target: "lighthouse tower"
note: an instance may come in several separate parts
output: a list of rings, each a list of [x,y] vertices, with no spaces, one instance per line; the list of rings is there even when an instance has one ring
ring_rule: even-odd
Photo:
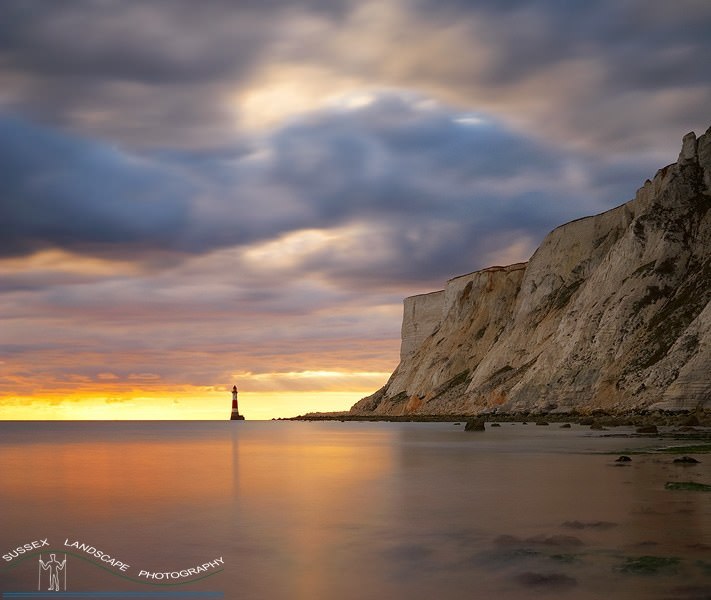
[[[231,420],[245,420],[245,417],[239,414],[238,403],[238,391],[236,386],[233,386],[232,391],[232,399]]]

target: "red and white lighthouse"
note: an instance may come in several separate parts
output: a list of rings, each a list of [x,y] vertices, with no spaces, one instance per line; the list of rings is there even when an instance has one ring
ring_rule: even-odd
[[[238,391],[236,386],[233,386],[232,391],[232,403],[231,416],[231,420],[244,420],[245,418],[244,416],[240,415],[238,405]]]

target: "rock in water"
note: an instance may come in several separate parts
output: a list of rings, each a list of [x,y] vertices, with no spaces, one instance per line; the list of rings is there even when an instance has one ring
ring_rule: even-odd
[[[352,413],[384,415],[421,414],[472,414],[496,410],[512,413],[602,409],[611,413],[643,408],[695,410],[711,398],[711,378],[707,377],[711,354],[711,129],[697,139],[693,133],[685,136],[678,162],[663,168],[639,189],[634,199],[612,210],[560,226],[548,235],[527,263],[485,269],[449,280],[444,290],[406,299],[402,328],[401,361],[385,386],[353,407]]]
[[[658,433],[658,429],[656,425],[648,425],[650,426],[645,426],[639,427],[636,429],[636,433],[641,434],[656,434]]]
[[[692,457],[687,456],[683,456],[683,457],[675,459],[674,460],[673,462],[677,464],[699,464],[700,461]]]
[[[465,425],[465,431],[485,431],[485,420],[482,418],[472,419],[467,421]]]

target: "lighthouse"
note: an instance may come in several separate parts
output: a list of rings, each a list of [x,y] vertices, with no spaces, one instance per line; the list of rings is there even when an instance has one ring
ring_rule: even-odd
[[[232,391],[232,399],[231,420],[245,420],[244,416],[240,415],[238,405],[238,391],[236,386],[233,386]]]

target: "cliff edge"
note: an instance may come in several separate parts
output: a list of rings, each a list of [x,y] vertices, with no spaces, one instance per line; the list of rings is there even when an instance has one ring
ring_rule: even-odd
[[[610,411],[623,412],[644,408],[693,409],[711,401],[711,133],[711,127],[703,136],[685,135],[677,162],[658,171],[654,178],[646,181],[633,200],[602,214],[567,223],[550,232],[527,263],[486,269],[449,280],[444,290],[405,299],[400,363],[384,387],[352,406],[352,415],[475,414],[490,412]]]

